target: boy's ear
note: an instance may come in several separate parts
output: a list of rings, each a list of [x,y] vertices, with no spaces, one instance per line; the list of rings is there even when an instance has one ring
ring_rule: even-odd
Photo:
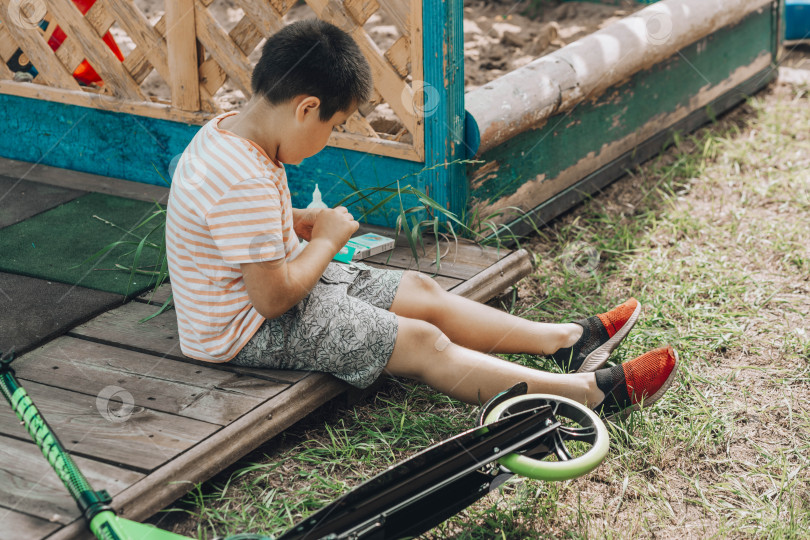
[[[296,121],[303,122],[310,114],[315,114],[319,112],[320,100],[317,96],[306,96],[297,104],[295,111]]]

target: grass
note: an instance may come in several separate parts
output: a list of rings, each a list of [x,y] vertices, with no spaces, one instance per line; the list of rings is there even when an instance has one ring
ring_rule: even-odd
[[[640,321],[611,361],[624,362],[651,348],[670,343],[679,350],[682,363],[677,382],[658,404],[611,427],[611,450],[605,462],[590,475],[554,484],[517,478],[424,536],[428,538],[802,538],[810,525],[810,335],[806,314],[810,311],[810,176],[810,104],[804,91],[775,86],[691,137],[681,137],[673,147],[522,244],[534,252],[538,270],[515,287],[516,301],[505,309],[534,320],[564,321],[606,310],[633,294],[645,305]],[[474,424],[476,408],[456,402],[425,387],[402,380],[392,380],[355,407],[326,406],[206,483],[152,521],[176,531],[205,538],[239,532],[278,533],[386,467]],[[554,370],[545,360],[513,354],[511,360]]]

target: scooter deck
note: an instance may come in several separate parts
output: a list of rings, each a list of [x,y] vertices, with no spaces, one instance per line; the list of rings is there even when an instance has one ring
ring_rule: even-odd
[[[515,451],[530,447],[534,456],[542,454],[543,439],[561,425],[554,417],[549,406],[541,406],[502,419],[497,422],[468,430],[424,450],[367,481],[290,529],[276,540],[320,539],[379,539],[410,538],[430,529],[482,497],[506,480],[512,474],[498,474],[498,469],[487,470],[487,466],[498,458]]]

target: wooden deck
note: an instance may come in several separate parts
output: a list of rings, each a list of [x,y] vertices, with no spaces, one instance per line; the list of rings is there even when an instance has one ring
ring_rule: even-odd
[[[346,392],[351,387],[326,373],[264,370],[201,362],[185,357],[180,351],[174,310],[142,323],[137,321],[155,312],[170,292],[168,283],[158,290],[99,315],[22,356],[14,363],[18,377],[96,489],[107,489],[113,497],[113,505],[123,517],[142,521],[326,402]],[[8,406],[0,409],[0,539],[47,539],[90,538],[75,505]],[[436,278],[447,290],[480,301],[488,300],[531,271],[531,259],[525,251],[512,252],[463,242],[440,245],[443,256]],[[5,174],[24,174],[30,180],[150,200],[165,200],[166,189],[36,165],[33,170],[4,159]],[[417,269],[406,243],[399,241],[387,267]],[[430,239],[426,240],[429,248],[417,267],[425,273],[435,273]],[[376,266],[386,267],[387,253],[363,261]]]

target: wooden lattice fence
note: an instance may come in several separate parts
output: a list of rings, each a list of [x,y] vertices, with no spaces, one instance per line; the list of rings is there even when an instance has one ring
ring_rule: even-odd
[[[264,39],[284,26],[285,16],[297,4],[296,0],[235,0],[244,15],[228,32],[209,10],[215,0],[165,0],[165,12],[153,25],[133,0],[97,0],[82,14],[79,0],[0,0],[0,93],[196,124],[201,124],[224,110],[215,98],[228,81],[249,100],[252,66],[248,57]],[[372,67],[375,86],[374,98],[330,137],[330,146],[416,161],[425,160],[422,23],[422,0],[385,1],[371,0],[305,0],[314,15],[344,29],[356,40]],[[384,51],[363,26],[375,12],[382,12],[394,25],[397,39]],[[102,38],[115,23],[136,45],[121,61]],[[170,101],[146,94],[141,86],[154,69],[172,92]],[[29,82],[17,80],[6,64],[13,58],[28,60],[36,67],[37,75]],[[72,74],[85,59],[102,79],[100,84],[81,85]],[[390,117],[395,117],[394,129],[375,130],[367,118],[382,106]],[[49,44],[57,27],[66,35],[55,51]]]

